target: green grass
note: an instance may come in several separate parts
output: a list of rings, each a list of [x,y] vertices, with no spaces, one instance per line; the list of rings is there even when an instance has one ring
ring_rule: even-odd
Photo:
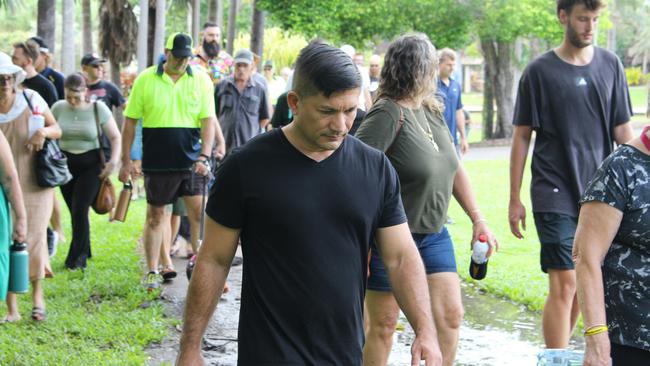
[[[648,88],[645,86],[636,86],[632,87],[629,87],[630,93],[630,97],[632,104],[635,109],[639,108],[643,109],[647,104],[648,92]]]
[[[491,161],[467,161],[463,163],[469,174],[481,210],[500,245],[500,251],[489,260],[487,277],[481,281],[474,281],[469,277],[468,268],[471,254],[470,247],[472,224],[454,199],[450,205],[449,216],[456,222],[448,227],[454,241],[459,274],[462,278],[495,295],[505,297],[526,305],[532,310],[541,310],[546,296],[547,286],[547,276],[541,272],[539,264],[539,245],[533,220],[528,190],[530,183],[530,172],[527,166],[521,197],[527,209],[527,228],[524,239],[519,240],[510,233],[507,216],[509,194],[508,175],[508,161],[504,159]]]
[[[139,262],[141,257],[136,250],[137,239],[141,235],[145,209],[144,201],[135,201],[131,206],[126,223],[109,223],[106,216],[91,215],[92,258],[85,273],[78,271],[71,272],[64,269],[63,263],[68,250],[68,244],[60,245],[52,264],[56,276],[52,279],[46,279],[44,285],[48,320],[41,324],[36,324],[30,320],[31,304],[31,295],[20,295],[20,311],[24,319],[15,324],[0,324],[0,365],[143,365],[146,359],[144,348],[150,343],[162,340],[167,333],[167,328],[171,321],[163,317],[162,306],[156,299],[157,294],[147,294],[141,286],[142,270]],[[71,237],[69,216],[67,209],[61,198],[67,240]],[[1,307],[0,316],[4,317],[7,307]]]

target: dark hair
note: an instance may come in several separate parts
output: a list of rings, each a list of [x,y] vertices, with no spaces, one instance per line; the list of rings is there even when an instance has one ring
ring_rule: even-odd
[[[308,97],[321,93],[326,97],[330,97],[333,93],[358,88],[361,86],[361,76],[357,67],[349,56],[339,49],[331,46],[319,40],[315,40],[302,49],[296,62],[293,83],[293,90],[301,97]]]
[[[85,77],[81,74],[77,72],[69,75],[65,78],[64,83],[64,88],[72,90],[77,91],[83,88],[86,88],[86,82]]]
[[[28,41],[14,43],[13,46],[14,48],[21,49],[28,58],[32,60],[32,63],[35,63],[37,59],[40,54],[40,48],[37,42],[33,40],[26,40]]]
[[[601,9],[606,5],[600,0],[557,0],[557,14],[559,14],[561,10],[565,10],[566,14],[570,14],[572,10],[575,5],[583,4],[588,10],[595,11]]]
[[[203,27],[204,31],[206,28],[213,27],[219,27],[219,25],[215,22],[212,21],[208,21],[204,23]]]

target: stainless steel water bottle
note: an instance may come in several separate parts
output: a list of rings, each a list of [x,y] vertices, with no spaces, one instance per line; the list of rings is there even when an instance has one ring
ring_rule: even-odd
[[[15,293],[26,293],[28,290],[29,257],[27,249],[27,244],[14,241],[13,245],[10,248],[9,277],[9,291]]]

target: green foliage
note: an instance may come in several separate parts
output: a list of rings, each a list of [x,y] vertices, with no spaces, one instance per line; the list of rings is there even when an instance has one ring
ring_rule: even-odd
[[[644,80],[644,76],[640,67],[627,67],[629,68],[625,68],[625,72],[628,83],[628,85],[633,86],[637,86],[642,84]]]
[[[560,40],[563,33],[561,28],[557,23],[554,2],[546,0],[522,0],[518,1],[504,0],[471,0],[474,17],[478,20],[474,23],[475,29],[480,38],[506,42],[513,42],[519,37],[534,37],[546,40]]]
[[[141,285],[142,271],[139,263],[141,256],[136,250],[136,242],[141,233],[144,220],[145,205],[143,201],[132,202],[127,223],[109,223],[106,216],[91,215],[93,255],[85,272],[64,270],[63,263],[68,249],[68,245],[60,245],[53,262],[54,278],[45,280],[44,286],[48,318],[43,324],[36,324],[29,320],[31,305],[30,295],[20,295],[19,305],[23,320],[14,324],[4,324],[0,333],[0,365],[144,365],[147,356],[143,349],[152,342],[160,341],[166,334],[169,321],[163,317],[161,304],[154,300],[156,295],[147,294]],[[71,228],[67,210],[63,204],[64,215],[64,228]],[[2,307],[0,316],[4,316],[6,307]],[[66,229],[66,237],[70,238],[71,232]]]
[[[264,60],[273,60],[276,74],[284,67],[291,67],[297,58],[301,49],[305,47],[308,43],[306,39],[299,35],[293,35],[278,28],[265,28],[264,37],[264,51],[263,56]],[[235,41],[235,50],[243,48],[249,48],[250,44],[250,34],[240,34]]]
[[[364,48],[371,43],[378,43],[384,39],[390,39],[400,34],[410,31],[417,31],[426,33],[438,47],[447,47],[460,48],[468,44],[470,40],[468,31],[471,20],[463,3],[453,0],[439,0],[435,2],[424,0],[358,0],[354,1],[336,0],[328,0],[316,2],[307,0],[260,0],[260,6],[269,12],[271,18],[284,29],[299,33],[308,38],[319,37],[335,43],[348,43],[360,49]]]

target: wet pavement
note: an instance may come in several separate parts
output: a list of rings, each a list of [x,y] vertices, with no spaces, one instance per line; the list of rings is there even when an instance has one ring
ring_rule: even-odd
[[[529,311],[523,306],[482,292],[469,283],[462,283],[463,303],[465,307],[465,318],[461,330],[456,365],[487,366],[507,366],[536,365],[537,355],[543,347],[543,340],[541,336],[541,314]],[[209,365],[220,366],[235,366],[237,358],[237,330],[240,298],[242,266],[232,267],[228,280],[230,291],[223,296],[205,334],[203,346],[203,354]],[[184,273],[180,273],[171,285],[164,286],[161,296],[165,304],[165,314],[170,317],[181,318],[184,305],[187,280]],[[147,349],[150,359],[146,365],[173,365],[177,354],[181,325],[171,329],[169,337],[159,344],[155,344]],[[414,334],[406,319],[401,316],[399,329],[395,332],[395,339],[388,365],[395,366],[408,365],[410,361],[410,347]],[[571,344],[574,349],[584,349],[580,339],[572,339]],[[186,261],[182,259],[174,259],[176,269],[183,269]]]

